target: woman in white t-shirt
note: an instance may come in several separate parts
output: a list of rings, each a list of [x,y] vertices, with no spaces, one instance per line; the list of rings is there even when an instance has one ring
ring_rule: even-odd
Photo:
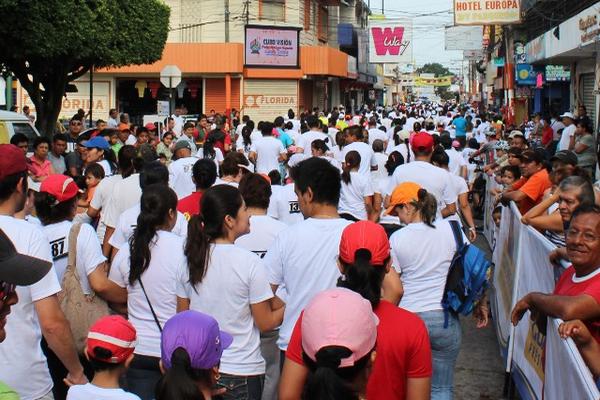
[[[265,366],[265,362],[261,354],[259,332],[268,332],[279,326],[283,319],[283,303],[275,298],[268,282],[265,269],[259,256],[234,244],[235,240],[249,232],[249,214],[245,203],[238,189],[227,185],[212,186],[205,192],[201,201],[201,213],[190,220],[185,252],[189,268],[180,275],[177,286],[177,310],[181,311],[189,309],[210,314],[218,321],[220,328],[234,336],[232,345],[223,352],[220,365],[220,377],[217,384],[228,389],[222,399],[230,400],[241,398],[256,400],[261,398]]]
[[[419,315],[426,325],[429,333],[432,351],[433,364],[432,399],[451,399],[453,390],[453,374],[455,363],[461,346],[461,329],[457,314],[445,313],[441,304],[448,272],[456,250],[456,246],[451,225],[447,220],[440,219],[436,220],[437,204],[436,198],[414,182],[406,182],[397,186],[392,193],[389,207],[387,211],[389,215],[397,215],[407,226],[395,232],[390,239],[393,267],[401,274],[404,292],[399,306]],[[465,236],[464,242],[469,243]]]
[[[339,205],[338,209],[340,217],[353,221],[366,220],[373,217],[373,197],[374,191],[372,187],[370,174],[360,174],[359,171],[361,160],[360,154],[356,151],[351,151],[346,154],[342,175],[342,180]]]
[[[397,217],[388,215],[386,212],[386,206],[384,203],[384,199],[391,194],[389,191],[393,177],[393,173],[397,167],[404,164],[404,158],[399,152],[395,151],[388,156],[388,159],[384,166],[387,174],[384,178],[380,180],[374,190],[373,203],[374,213],[379,216],[379,222],[385,230],[388,238],[396,231],[401,228],[402,225]]]
[[[161,376],[159,365],[161,353],[160,343],[162,327],[169,318],[176,314],[176,289],[177,279],[186,270],[186,261],[183,253],[184,239],[171,232],[177,220],[177,197],[174,191],[164,184],[154,184],[145,188],[141,198],[140,211],[136,228],[128,246],[123,246],[118,252],[113,260],[109,278],[120,287],[127,290],[127,308],[129,320],[137,331],[138,344],[135,349],[135,357],[126,375],[127,386],[129,391],[136,394],[143,400],[150,400],[154,398],[154,389]]]

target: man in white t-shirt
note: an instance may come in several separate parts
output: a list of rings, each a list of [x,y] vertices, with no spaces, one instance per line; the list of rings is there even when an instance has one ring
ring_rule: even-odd
[[[269,122],[264,122],[261,128],[262,138],[252,143],[251,149],[249,155],[249,159],[255,163],[257,172],[267,174],[273,170],[279,170],[279,162],[285,161],[287,157],[287,153],[281,141],[273,136],[273,124]]]
[[[0,347],[0,381],[13,388],[19,395],[21,399],[30,400],[51,396],[53,384],[44,355],[40,345],[43,334],[49,346],[68,370],[67,381],[72,384],[83,384],[87,381],[78,358],[69,324],[60,308],[56,295],[61,289],[55,270],[52,266],[40,281],[28,286],[16,288],[16,292],[20,301],[13,307],[13,311],[3,324],[6,331],[6,339]],[[18,252],[51,263],[51,252],[49,242],[39,227],[24,220],[15,219],[14,214],[22,210],[27,199],[27,164],[23,152],[15,145],[0,145],[0,184],[2,191],[0,198],[0,228],[12,243]]]
[[[575,143],[575,134],[576,128],[574,115],[570,112],[567,112],[560,116],[565,127],[563,130],[561,137],[556,150],[558,151],[567,150],[573,150]]]
[[[172,130],[178,138],[182,135],[183,127],[185,121],[183,117],[182,118],[183,110],[181,106],[177,106],[175,109],[174,113],[171,117],[174,121],[174,126]]]
[[[440,168],[436,167],[430,163],[434,145],[433,137],[425,132],[421,132],[414,135],[412,141],[412,148],[415,155],[415,160],[410,163],[398,166],[394,172],[387,193],[393,193],[394,188],[401,183],[406,182],[413,182],[418,184],[435,196],[438,204],[438,218],[446,217],[455,213],[456,209],[452,183],[448,176],[448,172]],[[389,196],[386,197],[385,205],[389,200]]]
[[[281,231],[263,259],[271,285],[275,292],[279,286],[284,285],[287,293],[285,313],[277,344],[281,350],[286,350],[294,325],[305,306],[316,293],[335,286],[340,274],[336,264],[342,231],[350,222],[339,217],[337,210],[340,196],[341,182],[339,171],[324,159],[313,157],[302,162],[290,171],[293,178],[301,212],[307,219]]]
[[[364,137],[361,126],[354,126],[347,128],[345,137],[346,145],[343,149],[342,154],[342,159],[345,159],[346,155],[351,151],[357,151],[361,157],[360,167],[358,172],[365,175],[370,175],[370,171],[377,171],[378,168],[377,159],[373,150],[368,144],[363,142]]]
[[[174,190],[179,200],[191,194],[196,188],[192,178],[192,167],[199,158],[192,156],[192,151],[189,142],[185,141],[178,141],[175,146],[174,151],[174,161],[172,161],[168,168],[169,174],[169,186]]]
[[[453,174],[465,178],[467,170],[467,164],[462,155],[462,154],[455,150],[452,144],[453,141],[449,135],[450,134],[442,134],[440,137],[440,143],[443,147],[449,158],[449,171]]]
[[[368,142],[371,147],[374,141],[378,139],[384,141],[384,148],[387,147],[388,137],[386,131],[381,129],[377,127],[377,122],[375,118],[371,118],[369,122],[368,137]]]
[[[321,123],[317,117],[313,115],[309,115],[306,119],[306,124],[310,130],[301,135],[298,139],[298,143],[296,145],[296,152],[311,156],[311,145],[313,141],[319,139],[323,140],[327,143],[331,144],[326,134],[324,134],[321,127]]]
[[[293,182],[288,184],[283,186],[274,186],[272,189],[273,193],[271,199],[268,211],[268,215],[288,225],[293,225],[304,220],[304,218],[300,210],[298,197],[295,191]]]

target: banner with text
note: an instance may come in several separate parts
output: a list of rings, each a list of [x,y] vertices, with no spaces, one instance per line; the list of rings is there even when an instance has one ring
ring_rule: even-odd
[[[448,86],[452,85],[452,81],[453,77],[451,76],[446,76],[430,78],[422,77],[420,76],[415,78],[414,85],[420,87],[429,86],[433,86],[437,87],[442,86]]]
[[[245,31],[245,64],[247,67],[292,68],[299,68],[299,28],[260,26],[247,25]]]
[[[520,0],[454,0],[454,19],[455,25],[492,25],[496,24],[500,25],[520,23],[521,18],[520,13],[521,11]]]
[[[413,47],[412,38],[412,21],[405,19],[387,19],[385,20],[369,20],[369,26],[368,30],[369,36],[369,63],[412,63],[412,51]]]

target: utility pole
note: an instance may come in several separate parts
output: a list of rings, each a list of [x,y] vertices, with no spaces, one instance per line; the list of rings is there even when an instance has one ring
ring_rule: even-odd
[[[229,20],[230,16],[229,5],[229,0],[225,0],[224,5],[224,15],[225,35],[225,42],[228,43],[229,41]]]
[[[381,13],[382,15],[386,14],[384,12],[384,8],[385,0],[381,0]]]

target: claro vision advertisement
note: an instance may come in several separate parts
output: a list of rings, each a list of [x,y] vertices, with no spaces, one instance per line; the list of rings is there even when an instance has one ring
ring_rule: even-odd
[[[299,68],[299,28],[286,28],[267,26],[247,26],[245,32],[245,66],[250,67],[275,68]]]

